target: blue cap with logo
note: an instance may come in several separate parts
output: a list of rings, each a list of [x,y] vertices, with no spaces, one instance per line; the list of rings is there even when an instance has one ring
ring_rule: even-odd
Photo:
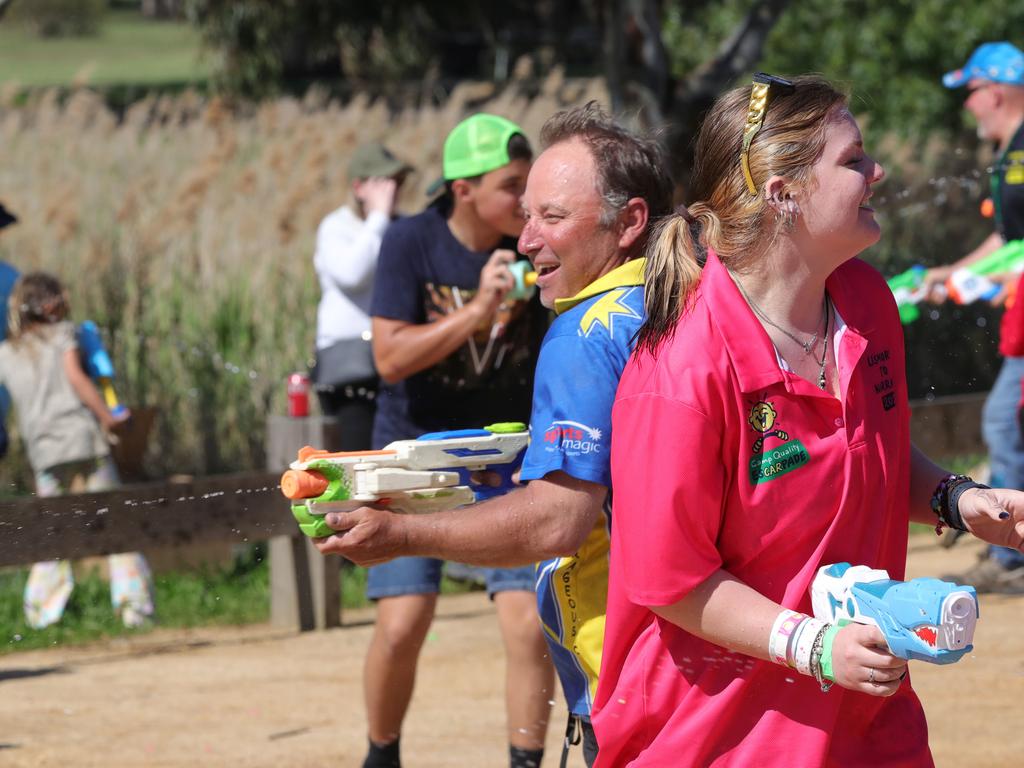
[[[943,84],[948,88],[959,88],[973,79],[982,79],[994,82],[1016,85],[1024,85],[1024,53],[1008,41],[983,43],[972,54],[965,65],[961,68],[943,75]]]

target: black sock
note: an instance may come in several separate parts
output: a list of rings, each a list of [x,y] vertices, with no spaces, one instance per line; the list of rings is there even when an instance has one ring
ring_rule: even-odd
[[[544,753],[543,749],[530,750],[520,748],[510,745],[509,750],[509,768],[540,768],[542,758]]]
[[[363,764],[363,768],[401,768],[399,748],[399,741],[397,738],[395,741],[385,744],[378,745],[371,741],[369,743],[369,749]]]

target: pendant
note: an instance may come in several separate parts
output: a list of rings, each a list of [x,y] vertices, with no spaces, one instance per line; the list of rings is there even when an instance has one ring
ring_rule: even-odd
[[[825,389],[826,384],[826,380],[824,370],[819,373],[818,385],[821,390]]]

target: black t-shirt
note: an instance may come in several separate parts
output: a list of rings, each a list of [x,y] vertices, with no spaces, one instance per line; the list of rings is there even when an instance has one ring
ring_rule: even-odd
[[[394,440],[415,438],[421,433],[445,429],[478,428],[497,421],[529,421],[534,370],[540,345],[548,323],[548,314],[535,295],[531,300],[503,301],[493,322],[479,328],[457,351],[432,367],[393,385],[383,384],[378,396],[372,447],[379,448]],[[420,214],[394,222],[385,234],[380,251],[370,315],[417,324],[431,323],[472,300],[479,284],[480,273],[491,254],[469,251],[451,234],[442,210],[433,206]],[[510,239],[497,247],[515,250],[515,242]]]
[[[1006,150],[999,159],[991,177],[993,200],[995,204],[997,229],[1007,242],[1024,238],[1024,124],[1017,130]]]

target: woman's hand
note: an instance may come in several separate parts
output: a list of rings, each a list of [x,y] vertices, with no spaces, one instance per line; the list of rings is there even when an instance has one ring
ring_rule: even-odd
[[[1024,492],[1007,489],[990,489],[972,488],[963,492],[958,501],[958,508],[963,521],[971,533],[989,543],[1024,551]]]
[[[907,670],[907,661],[894,656],[889,652],[882,632],[874,625],[850,623],[840,629],[834,639],[832,647],[833,675],[837,684],[844,688],[876,696],[890,696],[897,691]]]

